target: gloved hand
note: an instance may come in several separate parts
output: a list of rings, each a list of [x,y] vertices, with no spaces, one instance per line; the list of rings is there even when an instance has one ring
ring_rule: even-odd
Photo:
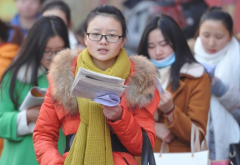
[[[219,78],[215,77],[213,77],[212,80],[211,93],[217,96],[217,97],[221,97],[222,96],[226,93],[229,87],[229,86],[224,84]]]

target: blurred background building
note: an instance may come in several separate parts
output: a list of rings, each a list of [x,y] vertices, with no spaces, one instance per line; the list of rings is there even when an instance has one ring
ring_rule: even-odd
[[[78,26],[92,9],[99,5],[104,4],[110,4],[120,8],[121,10],[122,6],[122,2],[125,0],[62,0],[67,3],[71,9],[72,15],[73,29],[75,30]],[[0,0],[0,19],[4,20],[3,21],[7,22],[11,21],[11,20],[17,12],[17,10],[15,2],[17,0]],[[44,0],[47,1],[49,0]]]
[[[86,16],[90,10],[99,5],[104,4],[108,4],[113,5],[117,7],[122,10],[124,9],[123,3],[127,0],[63,0],[70,6],[72,14],[73,29],[76,29]],[[235,16],[240,16],[240,0],[205,0],[206,3],[210,6],[216,5],[221,6],[226,10],[229,11],[234,18],[235,22],[235,29],[238,33],[240,30],[240,20]],[[10,21],[12,18],[17,12],[17,10],[15,4],[15,0],[0,0],[0,19],[1,19],[6,22]],[[184,3],[188,1],[199,1],[197,0],[156,0],[161,3],[165,1],[166,2],[177,1],[181,2],[182,1]],[[140,2],[142,0],[128,0],[133,2],[132,3],[132,4]]]
[[[185,35],[187,39],[193,38],[197,29],[199,20],[202,14],[207,8],[215,5],[220,6],[231,14],[234,20],[234,28],[236,33],[240,33],[240,19],[236,19],[240,16],[240,0],[62,0],[68,4],[71,10],[72,18],[72,30],[76,32],[76,34],[79,32],[80,26],[84,19],[91,10],[97,6],[104,4],[109,4],[117,7],[122,10],[126,17],[128,22],[128,26],[129,30],[127,44],[126,42],[127,47],[126,48],[129,54],[133,54],[136,52],[136,48],[138,44],[144,27],[147,21],[151,15],[158,14],[162,12],[171,16],[175,19],[183,30]],[[0,0],[0,19],[6,22],[10,22],[11,20],[17,12],[16,3],[17,0]],[[49,1],[51,0],[44,0]]]

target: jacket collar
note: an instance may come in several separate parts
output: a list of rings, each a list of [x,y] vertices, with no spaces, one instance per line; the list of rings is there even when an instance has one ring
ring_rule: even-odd
[[[181,76],[186,76],[190,77],[189,76],[193,78],[200,78],[204,73],[204,68],[201,64],[193,62],[194,63],[185,63],[182,67],[180,71]]]
[[[199,77],[203,76],[204,72],[205,72],[204,68],[201,64],[197,63],[185,63],[182,67],[180,71],[180,77],[183,77],[194,78],[192,79],[197,78],[201,78]],[[180,78],[179,82],[179,86],[178,88],[174,93],[173,91],[172,97],[175,98],[178,94],[179,93],[182,91],[185,85],[184,80],[183,82]],[[170,90],[170,84],[168,87],[168,90]]]
[[[49,73],[49,77],[52,90],[52,95],[53,99],[63,106],[64,110],[70,113],[74,113],[78,112],[78,108],[76,98],[70,96],[71,87],[75,77],[76,60],[82,49],[77,49],[73,50],[67,49],[60,52],[54,59],[50,67]],[[155,82],[157,71],[154,65],[146,58],[142,56],[130,56],[131,66],[131,73],[127,81],[128,88],[125,92],[126,99],[128,107],[133,107],[137,106],[141,108],[142,107],[149,104],[152,100],[154,96],[156,88],[155,87]]]

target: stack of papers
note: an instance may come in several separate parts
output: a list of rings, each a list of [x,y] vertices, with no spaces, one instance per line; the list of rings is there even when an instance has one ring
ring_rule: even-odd
[[[71,92],[71,96],[75,97],[79,97],[89,99],[98,103],[109,106],[114,106],[120,103],[120,97],[126,88],[125,84],[124,86],[125,80],[118,77],[110,76],[103,74],[94,72],[83,68],[79,68],[78,72],[72,85]]]
[[[20,111],[26,110],[30,108],[35,106],[39,106],[43,103],[47,89],[46,88],[42,88],[35,86],[33,87],[32,87],[25,98],[20,107]]]

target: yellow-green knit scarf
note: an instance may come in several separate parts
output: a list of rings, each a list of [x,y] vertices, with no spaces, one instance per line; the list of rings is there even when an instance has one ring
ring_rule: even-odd
[[[82,98],[77,98],[77,101],[80,114],[81,121],[76,135],[73,144],[67,157],[64,164],[67,165],[113,165],[112,149],[111,144],[110,129],[105,117],[103,113],[103,107],[99,104],[90,100]],[[86,48],[79,56],[77,60],[76,75],[79,68],[82,67],[92,71],[126,79],[130,73],[130,62],[126,53],[124,49],[121,50],[115,62],[111,67],[104,71],[100,69],[94,64],[88,51]]]

